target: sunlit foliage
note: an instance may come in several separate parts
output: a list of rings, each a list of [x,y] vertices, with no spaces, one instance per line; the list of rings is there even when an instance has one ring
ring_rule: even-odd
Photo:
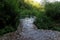
[[[24,2],[33,6],[37,8],[43,7],[41,3],[41,0],[24,0]]]

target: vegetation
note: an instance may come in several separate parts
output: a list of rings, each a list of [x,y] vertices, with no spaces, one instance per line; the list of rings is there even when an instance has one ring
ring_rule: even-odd
[[[46,3],[45,8],[45,12],[44,13],[40,13],[38,17],[37,18],[36,24],[39,29],[47,29],[52,30],[56,30],[60,31],[60,2],[55,2],[53,3]]]
[[[41,8],[37,8],[32,6],[32,5],[25,3],[24,0],[1,0],[0,3],[0,35],[2,35],[6,33],[11,32],[16,30],[19,23],[19,18],[23,18],[27,16],[29,17],[32,16],[36,16],[37,18],[35,23],[34,24],[40,29],[47,29],[52,30],[50,29],[55,30],[56,30],[60,31],[60,23],[59,25],[60,21],[60,2],[50,3],[46,3],[45,7],[40,6],[42,7]],[[43,9],[45,11],[40,11]]]
[[[56,2],[54,3],[46,3],[45,10],[46,8],[46,14],[47,16],[52,18],[54,21],[59,22],[60,22],[60,2]]]
[[[60,13],[59,12],[60,8],[59,10],[60,5],[59,7],[60,3],[59,5],[60,2],[57,2],[53,3],[46,3],[45,8],[44,7],[45,11],[40,11],[43,10],[39,8],[39,9],[35,7],[32,7],[32,5],[24,3],[23,7],[25,8],[21,8],[21,7],[20,5],[20,9],[22,9],[20,13],[22,13],[20,15],[22,19],[23,16],[23,18],[27,16],[27,15],[30,16],[36,16],[37,18],[35,24],[39,29],[45,29],[52,30],[56,30],[60,31],[59,25],[60,26],[60,21],[59,21],[57,21],[60,20],[59,18]],[[58,20],[55,20],[54,18],[58,17],[57,18],[58,18]],[[59,23],[56,23],[58,22],[59,22]],[[21,5],[21,2],[20,3]],[[22,3],[23,3],[23,2],[22,1]],[[57,6],[57,4],[58,4],[58,5]],[[52,11],[52,9],[53,9],[53,10]],[[56,11],[56,9],[57,9],[57,10]],[[56,16],[56,14],[57,14],[57,15]]]
[[[18,25],[19,15],[20,17],[19,10],[18,6],[19,7],[17,0],[0,0],[0,35],[10,32],[15,31]]]

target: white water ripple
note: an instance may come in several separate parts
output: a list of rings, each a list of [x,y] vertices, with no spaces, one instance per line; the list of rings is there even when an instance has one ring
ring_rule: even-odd
[[[33,19],[33,17],[27,18],[29,17],[22,19],[20,20],[22,25],[22,32],[20,34],[26,38],[31,38],[34,40],[50,40],[48,39],[53,40],[57,40],[56,37],[57,37],[56,33],[57,35],[57,32],[49,31],[45,31],[37,29],[37,27],[33,24],[35,20],[35,16]],[[27,40],[28,39],[26,39],[26,40]]]

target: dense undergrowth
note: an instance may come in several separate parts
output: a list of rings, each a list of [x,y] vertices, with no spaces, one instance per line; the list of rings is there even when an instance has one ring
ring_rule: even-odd
[[[51,19],[50,20],[52,20],[51,24],[52,23],[52,25],[50,25],[53,30],[57,30],[60,31],[60,2],[54,2],[54,3],[46,3],[46,5],[45,5],[45,13],[47,15],[47,17],[50,17]],[[53,23],[52,22],[53,22]],[[49,28],[50,29],[50,28]]]
[[[36,25],[38,29],[42,29],[55,30],[60,31],[60,20],[59,22],[60,18],[60,10],[59,12],[60,8],[60,2],[50,3],[46,3],[44,9],[44,11],[40,11],[44,8],[41,9],[40,7],[39,9],[35,7],[31,6],[33,5],[27,4],[22,2],[23,5],[21,6],[23,7],[22,9],[20,5],[21,11],[20,13],[22,14],[20,15],[22,19],[23,18],[27,16],[29,17],[32,16],[36,16],[37,18],[35,24]],[[20,1],[20,3],[21,3],[21,2]]]
[[[17,0],[0,0],[0,35],[2,35],[9,32],[15,31],[17,29],[19,17],[20,16],[19,11],[19,6]]]
[[[45,3],[47,4],[43,7],[39,8],[34,7],[31,5],[26,3],[22,0],[17,0],[19,1],[15,0],[1,0],[0,3],[0,35],[2,35],[6,33],[11,32],[16,30],[19,23],[19,18],[23,18],[32,16],[36,16],[37,17],[35,23],[34,24],[38,27],[36,28],[43,29],[56,30],[60,31],[60,2],[50,3]],[[45,11],[40,11],[43,9]]]

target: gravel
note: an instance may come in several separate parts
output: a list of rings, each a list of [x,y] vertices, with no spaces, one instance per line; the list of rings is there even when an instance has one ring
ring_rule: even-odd
[[[60,40],[60,32],[57,31],[53,31],[53,30],[43,30],[43,29],[41,29],[40,30],[36,28],[36,26],[33,23],[29,23],[28,21],[30,21],[30,20],[27,20],[26,22],[28,22],[28,26],[27,25],[26,23],[24,23],[25,22],[25,20],[23,20],[24,22],[22,23],[18,26],[17,30],[15,32],[10,32],[10,33],[8,33],[0,37],[0,40]],[[29,25],[32,25],[32,26],[29,26]],[[27,27],[29,27],[27,28]],[[24,24],[25,24],[25,25]]]
[[[42,30],[37,29],[36,30],[26,31],[28,32],[22,31],[24,32],[18,32],[18,30],[17,30],[14,32],[8,33],[1,37],[0,36],[0,40],[60,40],[60,32],[56,31],[48,30],[44,30],[40,29]]]

